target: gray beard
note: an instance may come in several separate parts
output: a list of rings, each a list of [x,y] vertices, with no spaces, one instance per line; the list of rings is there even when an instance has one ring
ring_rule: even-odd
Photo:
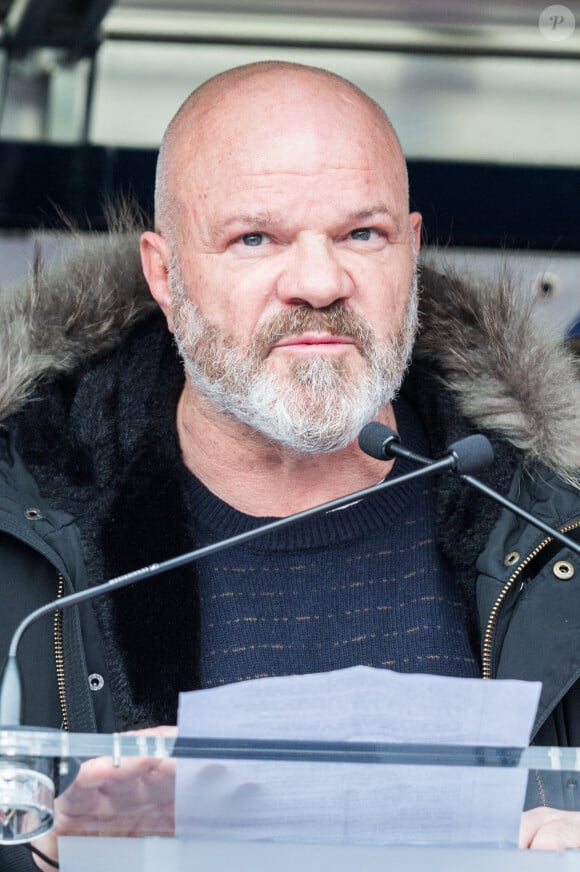
[[[346,311],[341,304],[334,304],[325,310],[313,310],[306,306],[299,306],[260,330],[247,351],[242,350],[231,337],[208,320],[190,300],[177,268],[173,267],[170,272],[176,342],[192,385],[211,402],[216,410],[245,424],[266,438],[296,452],[310,453],[329,452],[346,447],[355,439],[364,425],[378,416],[380,410],[392,402],[399,390],[410,359],[418,324],[418,292],[416,275],[413,280],[403,322],[397,334],[382,344],[378,342],[372,329],[365,320]],[[284,373],[267,371],[266,351],[282,336],[324,326],[336,335],[351,335],[356,339],[365,362],[364,368],[351,371],[348,362],[321,354],[297,361]]]

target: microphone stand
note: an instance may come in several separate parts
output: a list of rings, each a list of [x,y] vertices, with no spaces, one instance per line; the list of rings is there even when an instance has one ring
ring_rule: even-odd
[[[110,593],[142,580],[182,566],[312,517],[318,514],[340,508],[364,498],[423,476],[433,474],[455,468],[457,461],[456,457],[450,454],[439,460],[403,475],[318,505],[295,514],[280,518],[253,529],[226,539],[116,577],[100,584],[53,600],[40,607],[25,617],[15,630],[10,645],[6,664],[0,685],[0,728],[19,725],[21,714],[21,680],[17,660],[17,653],[22,636],[31,624],[42,617],[55,611],[74,606],[106,593]]]
[[[0,685],[0,729],[18,729],[21,721],[22,697],[22,683],[17,657],[20,640],[29,626],[37,620],[55,611],[78,605],[91,599],[230,548],[324,512],[328,512],[420,477],[468,466],[474,471],[476,467],[462,462],[461,444],[457,443],[453,451],[442,458],[399,477],[393,478],[289,516],[272,521],[254,529],[184,554],[122,575],[88,589],[76,592],[49,602],[32,612],[21,621],[13,635]],[[51,830],[54,825],[54,803],[57,760],[52,760],[52,773],[48,772],[46,762],[35,758],[20,757],[9,766],[0,765],[0,810],[5,818],[0,830],[0,844],[20,844],[28,842]]]

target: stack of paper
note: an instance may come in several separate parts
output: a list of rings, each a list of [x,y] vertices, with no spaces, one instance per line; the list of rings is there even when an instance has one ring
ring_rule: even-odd
[[[199,760],[178,762],[176,792],[176,835],[186,838],[292,841],[322,843],[388,844],[516,845],[527,778],[525,769],[477,767],[388,765],[351,763]],[[361,666],[329,673],[255,680],[180,695],[179,735],[189,737],[390,743],[411,743],[522,747],[528,744],[539,696],[540,684],[514,681],[489,681],[399,673]]]

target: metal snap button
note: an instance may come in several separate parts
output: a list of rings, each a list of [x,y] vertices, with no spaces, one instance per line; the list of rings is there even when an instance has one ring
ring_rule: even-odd
[[[511,551],[505,555],[504,560],[504,566],[511,566],[518,562],[520,558],[519,552],[515,551]]]
[[[91,673],[88,678],[91,691],[96,692],[100,691],[104,686],[104,680],[103,676],[98,673]]]
[[[29,520],[33,521],[42,520],[43,516],[42,512],[38,508],[32,507],[28,507],[24,512],[24,516]]]
[[[569,580],[575,575],[575,568],[571,562],[562,560],[563,561],[557,561],[553,566],[553,573],[555,577],[561,580]]]

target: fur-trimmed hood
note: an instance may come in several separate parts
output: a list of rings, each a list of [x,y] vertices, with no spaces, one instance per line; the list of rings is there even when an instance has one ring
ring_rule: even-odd
[[[568,480],[577,481],[576,471],[580,465],[580,382],[577,362],[559,339],[544,334],[533,321],[533,304],[514,291],[507,272],[495,283],[480,283],[452,273],[442,276],[424,265],[421,276],[421,330],[415,346],[415,357],[424,362],[432,361],[457,398],[461,412],[479,429],[494,431],[520,449],[529,460],[538,459]],[[39,381],[72,372],[114,349],[135,324],[156,309],[140,267],[137,232],[122,232],[123,218],[109,235],[78,235],[72,252],[59,270],[44,270],[38,255],[30,279],[23,287],[3,292],[0,298],[0,364],[5,375],[0,386],[0,421],[21,409]]]

